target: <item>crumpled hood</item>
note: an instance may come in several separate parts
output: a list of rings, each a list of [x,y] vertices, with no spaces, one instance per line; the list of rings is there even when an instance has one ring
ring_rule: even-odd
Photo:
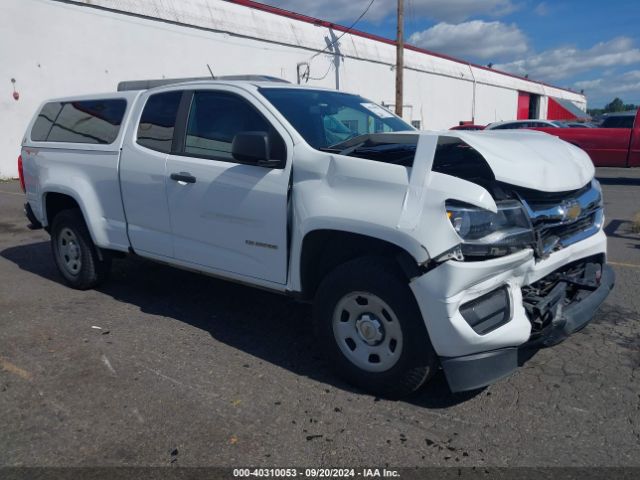
[[[440,132],[440,136],[458,137],[479,152],[485,159],[491,168],[497,180],[509,184],[542,191],[555,192],[579,189],[588,183],[594,176],[595,170],[589,156],[583,150],[552,135],[534,131],[511,131],[480,131],[476,132],[454,131]]]
[[[445,215],[445,202],[451,199],[477,206],[493,212],[497,211],[496,203],[490,192],[480,185],[449,174],[433,171],[433,165],[438,143],[444,140],[459,139],[475,149],[486,161],[498,181],[513,185],[540,191],[561,192],[580,189],[591,181],[595,172],[592,162],[584,151],[551,135],[539,132],[525,132],[517,131],[494,132],[484,131],[478,132],[448,131],[444,132],[408,132],[402,143],[418,140],[414,162],[397,225],[398,229],[411,234],[427,251],[430,257],[434,258],[459,244],[460,239]],[[390,133],[388,140],[381,137],[380,141],[392,141],[392,135],[399,139],[399,133]],[[433,236],[434,229],[439,233]]]

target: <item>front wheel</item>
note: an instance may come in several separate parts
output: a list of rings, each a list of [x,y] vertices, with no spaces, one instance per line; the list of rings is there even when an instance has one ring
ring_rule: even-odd
[[[385,258],[363,257],[349,262],[337,268],[323,280],[317,293],[314,314],[318,337],[335,371],[349,382],[375,394],[396,398],[417,391],[437,370],[437,357],[432,347],[418,307],[406,280],[393,261]]]
[[[110,260],[108,256],[101,260],[97,249],[92,240],[81,213],[79,209],[71,209],[63,211],[56,215],[52,223],[51,234],[51,241],[53,256],[59,271],[68,285],[76,289],[85,290],[96,286],[107,277],[110,269]]]

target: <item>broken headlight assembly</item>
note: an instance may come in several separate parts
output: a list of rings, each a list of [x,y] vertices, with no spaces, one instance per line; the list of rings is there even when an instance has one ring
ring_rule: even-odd
[[[460,251],[463,257],[495,257],[507,255],[531,246],[535,245],[535,236],[531,222],[521,203],[514,200],[496,202],[498,209],[496,213],[461,202],[451,201],[446,201],[446,214],[456,232],[462,241]]]

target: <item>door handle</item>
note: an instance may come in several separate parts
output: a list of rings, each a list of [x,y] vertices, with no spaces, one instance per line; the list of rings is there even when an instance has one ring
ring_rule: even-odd
[[[175,181],[187,183],[196,183],[196,177],[187,172],[180,172],[178,173],[172,173],[170,176],[171,179]]]

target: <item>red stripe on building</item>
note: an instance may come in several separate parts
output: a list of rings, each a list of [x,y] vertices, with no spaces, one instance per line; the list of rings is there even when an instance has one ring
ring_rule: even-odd
[[[518,100],[517,115],[517,119],[520,120],[529,119],[530,97],[529,93],[523,92],[518,92]]]
[[[548,106],[547,119],[552,120],[574,120],[578,118],[573,113],[566,109],[551,97],[548,97]]]

